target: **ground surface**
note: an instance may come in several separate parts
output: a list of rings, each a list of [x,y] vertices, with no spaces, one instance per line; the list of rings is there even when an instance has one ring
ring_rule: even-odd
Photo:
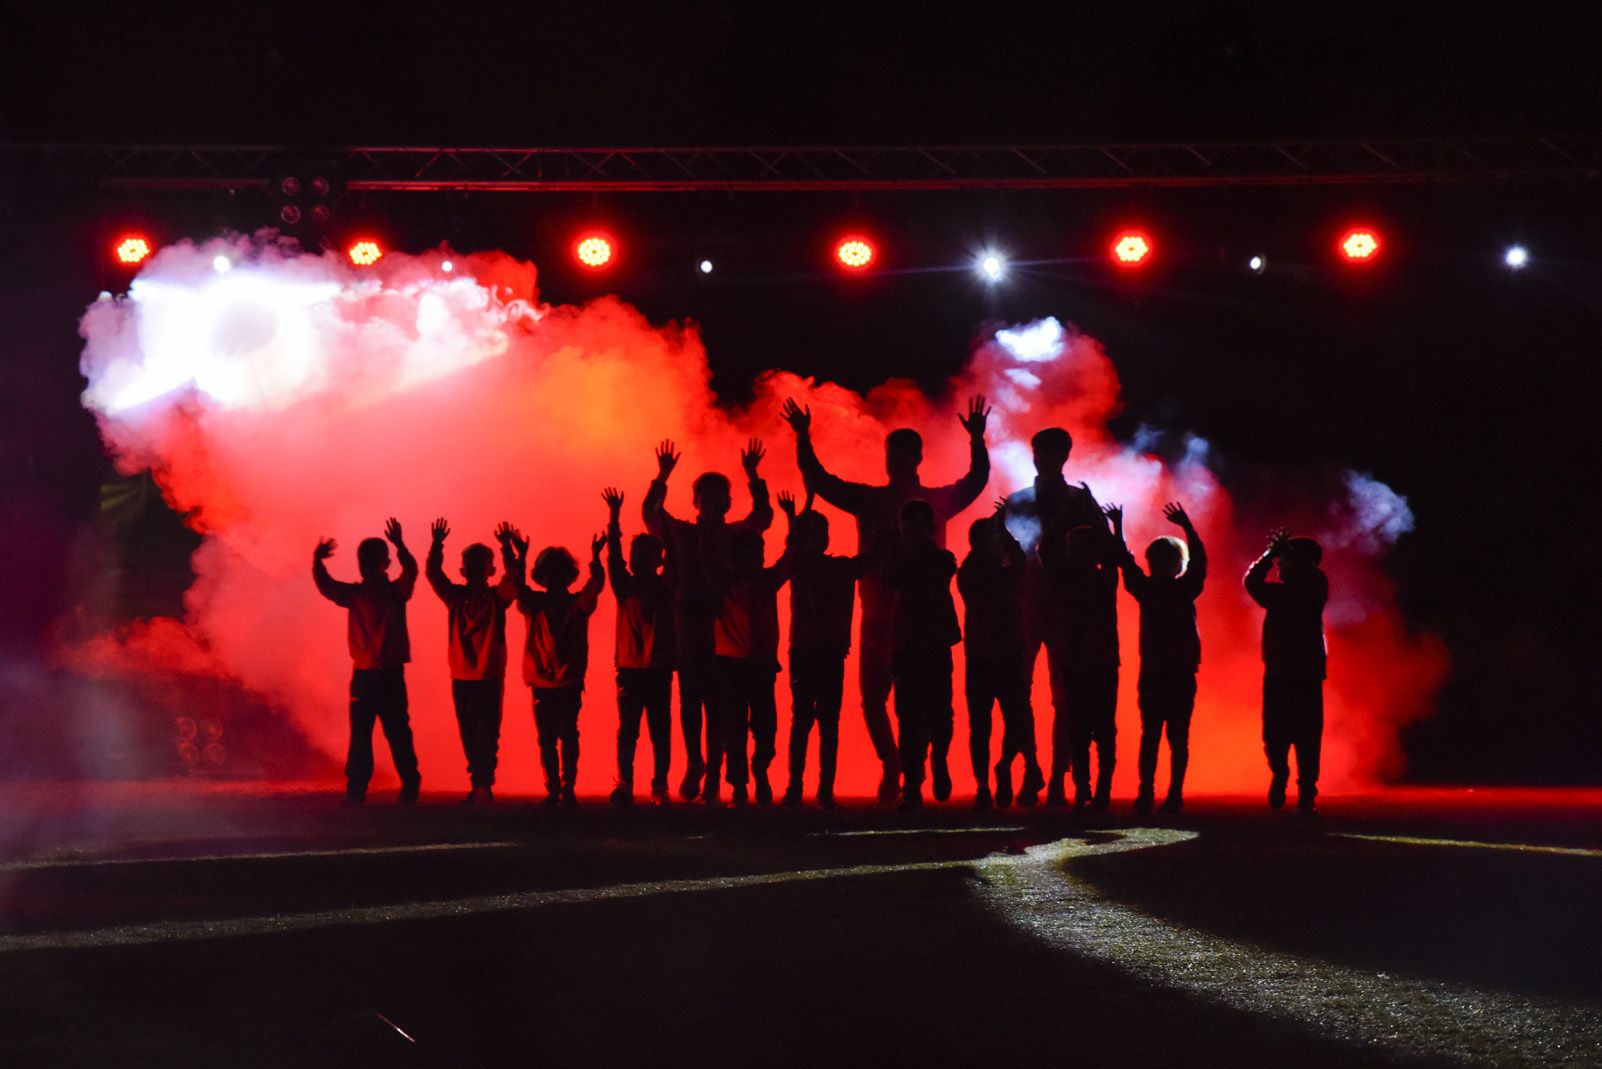
[[[8,1064],[67,1062],[262,1064],[380,1059],[414,1065],[500,1060],[556,1065],[926,1062],[1334,1064],[1446,1061],[1602,1064],[1602,792],[1405,792],[1327,800],[1318,819],[1268,813],[1253,799],[1195,799],[1182,819],[1140,822],[1126,806],[1093,820],[1053,810],[977,813],[956,804],[905,816],[858,804],[832,811],[655,809],[550,811],[513,798],[481,811],[429,797],[412,810],[378,797],[364,810],[342,810],[331,793],[180,782],[129,786],[24,784],[0,788],[0,1058]]]

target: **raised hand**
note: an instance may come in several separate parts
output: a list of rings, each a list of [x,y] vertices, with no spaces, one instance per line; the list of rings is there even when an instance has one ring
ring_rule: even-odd
[[[664,440],[657,448],[656,455],[659,471],[659,478],[666,478],[674,469],[680,458],[674,443],[670,440]]]
[[[765,455],[765,449],[760,439],[753,438],[748,441],[746,448],[741,452],[741,463],[749,479],[754,480],[758,477],[758,468]]]
[[[1191,521],[1181,504],[1177,502],[1170,502],[1163,507],[1163,514],[1166,519],[1187,531],[1191,529]]]
[[[986,399],[982,394],[969,399],[966,415],[959,417],[959,421],[972,438],[978,438],[983,436],[988,418],[992,410],[986,403]]]
[[[1121,532],[1123,520],[1123,506],[1115,504],[1108,504],[1102,508],[1102,512],[1112,523],[1115,532]]]
[[[319,539],[319,541],[314,552],[314,559],[324,561],[330,558],[335,552],[337,548],[337,543],[334,539],[328,538]]]
[[[603,499],[607,504],[613,519],[616,520],[620,513],[624,500],[624,494],[614,487],[607,487],[603,492]]]
[[[436,519],[432,524],[430,529],[433,543],[437,545],[443,545],[447,538],[449,533],[449,528],[446,519],[442,517]]]
[[[992,518],[999,518],[1004,516],[1008,508],[1008,502],[1006,497],[998,497],[993,504],[993,509]]]
[[[797,513],[794,495],[788,491],[781,491],[777,496],[777,500],[781,509],[789,519],[793,521],[796,517]]]
[[[401,525],[396,518],[392,517],[387,520],[384,531],[385,538],[398,548],[403,546],[402,530]]]
[[[787,399],[782,409],[782,416],[798,437],[805,437],[809,433],[811,417],[809,406],[804,408],[797,404],[794,399]]]
[[[606,546],[608,539],[605,531],[593,535],[591,544],[592,552],[592,560],[596,561],[600,560],[602,549]]]
[[[504,521],[494,529],[494,535],[497,541],[504,546],[510,543],[514,537],[518,534],[517,530],[508,521]]]
[[[1273,532],[1267,552],[1268,557],[1277,558],[1284,553],[1290,538],[1290,532],[1284,528],[1278,528]]]

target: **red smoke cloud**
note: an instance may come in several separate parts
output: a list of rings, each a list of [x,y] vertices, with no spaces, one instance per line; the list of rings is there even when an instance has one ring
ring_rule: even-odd
[[[801,491],[790,435],[777,411],[787,396],[812,406],[818,454],[841,476],[882,482],[882,437],[896,425],[917,426],[926,438],[925,482],[948,482],[964,469],[967,446],[954,414],[962,395],[984,392],[996,405],[989,432],[995,474],[972,514],[1033,478],[1027,439],[1043,425],[1066,425],[1077,442],[1066,475],[1125,507],[1132,549],[1165,531],[1160,502],[1183,499],[1208,543],[1214,574],[1199,603],[1204,652],[1188,782],[1199,790],[1257,790],[1267,775],[1259,743],[1259,613],[1238,582],[1271,526],[1284,522],[1324,538],[1334,594],[1327,618],[1331,656],[1325,765],[1328,788],[1355,787],[1397,770],[1397,727],[1427,712],[1447,665],[1439,642],[1406,630],[1375,558],[1412,522],[1403,500],[1376,481],[1352,474],[1320,493],[1276,491],[1272,516],[1251,501],[1232,501],[1209,468],[1205,441],[1184,438],[1176,461],[1111,437],[1106,426],[1120,408],[1117,372],[1097,341],[1049,320],[998,332],[979,347],[944,397],[929,399],[908,382],[887,382],[863,395],[777,370],[762,376],[748,409],[724,409],[710,390],[706,357],[693,325],[654,325],[614,297],[575,307],[538,304],[535,267],[497,253],[459,256],[390,254],[371,269],[356,269],[335,254],[304,255],[265,236],[163,248],[124,297],[96,302],[84,315],[86,402],[123,470],[152,469],[169,500],[205,535],[183,621],[162,621],[120,641],[102,637],[85,653],[101,671],[214,673],[284,711],[319,749],[343,757],[348,669],[342,612],[316,595],[309,576],[311,549],[322,535],[340,540],[334,574],[355,577],[354,545],[396,514],[420,559],[435,515],[451,520],[446,570],[454,572],[462,548],[510,518],[539,545],[565,544],[582,559],[590,536],[604,527],[603,485],[625,488],[625,534],[635,531],[658,440],[673,437],[685,453],[668,507],[690,516],[689,484],[702,469],[737,474],[740,443],[754,434],[770,446],[764,470],[772,490]],[[467,788],[446,677],[445,610],[422,582],[410,607],[412,718],[427,789]],[[581,793],[604,792],[615,772],[611,594],[591,622],[591,658],[582,723]],[[501,786],[531,791],[539,781],[528,692],[518,681],[513,660],[501,752]],[[1134,695],[1137,607],[1125,596],[1120,605],[1124,655],[1118,790],[1132,794],[1138,724]],[[869,794],[878,774],[857,706],[853,655],[843,716],[840,792]],[[957,735],[951,758],[960,791],[968,781],[959,661]],[[1050,750],[1043,657],[1036,692],[1043,756]],[[853,523],[832,514],[833,552],[852,552]],[[780,675],[780,768],[788,727],[786,678]],[[949,529],[952,548],[963,554],[967,516]],[[769,538],[770,559],[783,541],[782,517]],[[516,650],[524,625],[513,617],[508,640]],[[213,268],[218,255],[235,263],[226,274]]]

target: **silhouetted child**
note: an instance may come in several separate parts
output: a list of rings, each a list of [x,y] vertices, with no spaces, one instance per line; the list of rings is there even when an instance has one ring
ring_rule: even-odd
[[[617,780],[611,799],[614,805],[632,805],[635,756],[642,713],[647,723],[653,754],[651,797],[657,805],[665,805],[671,753],[671,697],[673,654],[672,594],[661,574],[664,550],[660,540],[649,534],[636,535],[630,543],[629,558],[625,562],[620,523],[623,494],[610,487],[602,494],[609,508],[607,571],[610,584],[617,601],[615,658],[619,723],[617,739]]]
[[[761,443],[753,438],[741,455],[752,499],[752,509],[745,518],[731,523],[725,521],[731,503],[730,480],[719,472],[704,472],[694,483],[695,522],[674,518],[665,508],[667,481],[680,457],[671,441],[664,441],[657,450],[658,475],[649,488],[642,509],[647,529],[663,542],[667,556],[664,576],[674,596],[675,665],[679,678],[681,727],[688,765],[680,785],[680,795],[687,801],[697,797],[705,770],[705,753],[713,744],[710,729],[703,749],[704,712],[713,698],[714,628],[720,602],[711,572],[729,566],[729,540],[734,530],[765,531],[771,524],[773,515],[766,485],[757,472],[765,453]]]
[[[1194,604],[1206,581],[1207,558],[1202,540],[1182,507],[1177,502],[1164,505],[1164,517],[1181,528],[1185,541],[1164,535],[1151,542],[1145,553],[1150,574],[1141,569],[1123,541],[1123,509],[1112,505],[1108,510],[1118,542],[1125,587],[1140,605],[1138,697],[1142,729],[1139,754],[1139,788],[1135,805],[1140,814],[1150,813],[1154,803],[1154,780],[1160,742],[1166,729],[1170,753],[1170,780],[1162,811],[1169,814],[1183,808],[1183,783],[1188,762],[1188,736],[1196,693],[1196,676],[1200,659],[1200,641]]]
[[[900,509],[900,538],[886,560],[884,578],[894,597],[891,637],[895,708],[898,724],[903,783],[902,809],[921,807],[926,758],[933,765],[934,793],[938,801],[949,797],[950,781],[945,759],[952,736],[952,647],[962,639],[950,588],[957,566],[955,556],[935,543],[935,514],[927,502],[914,498]]]
[[[789,782],[782,802],[787,805],[800,805],[809,741],[814,724],[818,734],[818,805],[833,806],[845,659],[850,649],[856,582],[872,566],[867,556],[845,557],[827,554],[830,534],[827,518],[813,509],[813,496],[809,491],[804,509],[797,515],[793,496],[780,493],[779,500],[791,522],[789,543],[791,611],[789,657],[792,715],[789,743]]]
[[[477,542],[466,547],[461,554],[461,573],[466,582],[458,585],[448,578],[443,568],[444,544],[450,529],[442,517],[431,526],[432,541],[425,565],[426,578],[448,610],[448,658],[454,707],[471,784],[467,803],[482,805],[492,802],[502,716],[507,655],[505,633],[507,608],[516,598],[517,585],[510,566],[499,585],[489,585],[495,570],[494,554],[488,546]],[[505,557],[511,561],[513,529],[504,523],[495,531]]]
[[[783,555],[772,567],[764,567],[764,550],[761,532],[747,529],[734,531],[730,538],[731,566],[720,576],[721,606],[715,625],[715,699],[711,707],[716,728],[721,728],[722,748],[709,747],[703,799],[709,804],[717,804],[720,766],[725,764],[733,805],[747,803],[747,781],[751,781],[756,802],[766,805],[773,801],[768,771],[776,750],[777,719],[774,687],[779,665],[777,658],[779,631],[776,595],[789,576],[789,556]],[[748,760],[746,744],[748,735],[752,744]]]
[[[402,569],[398,579],[388,578],[389,550],[383,538],[366,538],[359,544],[357,556],[361,579],[356,584],[333,580],[325,564],[337,547],[332,539],[321,539],[314,552],[313,578],[320,595],[348,610],[347,643],[353,663],[349,710],[350,738],[346,767],[346,803],[363,803],[374,767],[372,736],[375,720],[381,725],[401,782],[400,802],[415,803],[421,783],[409,720],[404,665],[411,659],[405,605],[414,592],[418,563],[403,543],[401,526],[393,517],[386,522],[385,537],[393,544]]]
[[[579,753],[578,721],[588,657],[588,625],[604,585],[604,573],[599,556],[606,541],[604,533],[593,537],[588,583],[575,595],[569,589],[579,574],[577,562],[567,549],[553,546],[542,549],[535,560],[531,578],[542,590],[530,590],[521,580],[528,546],[521,545],[515,572],[518,587],[517,606],[526,619],[527,631],[523,661],[523,679],[532,689],[537,734],[547,791],[546,804],[576,805],[575,785]]]
[[[970,756],[977,786],[975,806],[986,807],[991,804],[989,756],[993,708],[1000,704],[1003,728],[1000,758],[995,767],[995,803],[1007,807],[1013,800],[1011,766],[1016,757],[1024,758],[1026,781],[1043,782],[1033,746],[1033,721],[1029,699],[1029,654],[1025,636],[1024,609],[1026,557],[1022,548],[1005,525],[1007,500],[998,501],[994,515],[971,523],[969,534],[970,551],[957,572],[957,585],[964,601],[965,687],[970,729]]]
[[[1054,717],[1053,766],[1048,787],[1048,804],[1064,804],[1064,763],[1071,764],[1077,808],[1107,809],[1115,761],[1116,711],[1119,658],[1116,604],[1118,573],[1114,540],[1104,521],[1100,527],[1076,526],[1063,538],[1048,536],[1042,542],[1042,560],[1053,595],[1061,607],[1065,668],[1062,680],[1065,715]],[[1095,792],[1091,795],[1090,751],[1094,743],[1097,757]]]
[[[1300,810],[1314,812],[1319,770],[1323,719],[1323,683],[1326,672],[1326,649],[1322,627],[1322,612],[1328,597],[1328,580],[1321,568],[1322,547],[1312,538],[1291,538],[1285,530],[1276,532],[1267,550],[1247,571],[1244,583],[1249,596],[1266,609],[1262,637],[1264,669],[1263,704],[1263,739],[1272,776],[1268,804],[1276,810],[1284,805],[1289,774],[1289,750],[1296,748]],[[1267,578],[1277,560],[1278,581]]]

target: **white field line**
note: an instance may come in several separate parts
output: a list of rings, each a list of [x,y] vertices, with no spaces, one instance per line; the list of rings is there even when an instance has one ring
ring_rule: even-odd
[[[52,869],[128,865],[176,864],[202,862],[276,860],[286,859],[384,855],[483,849],[514,848],[525,844],[512,841],[492,842],[438,843],[380,847],[363,847],[315,850],[138,857],[92,857],[70,856],[24,859],[0,862],[0,873]]]

